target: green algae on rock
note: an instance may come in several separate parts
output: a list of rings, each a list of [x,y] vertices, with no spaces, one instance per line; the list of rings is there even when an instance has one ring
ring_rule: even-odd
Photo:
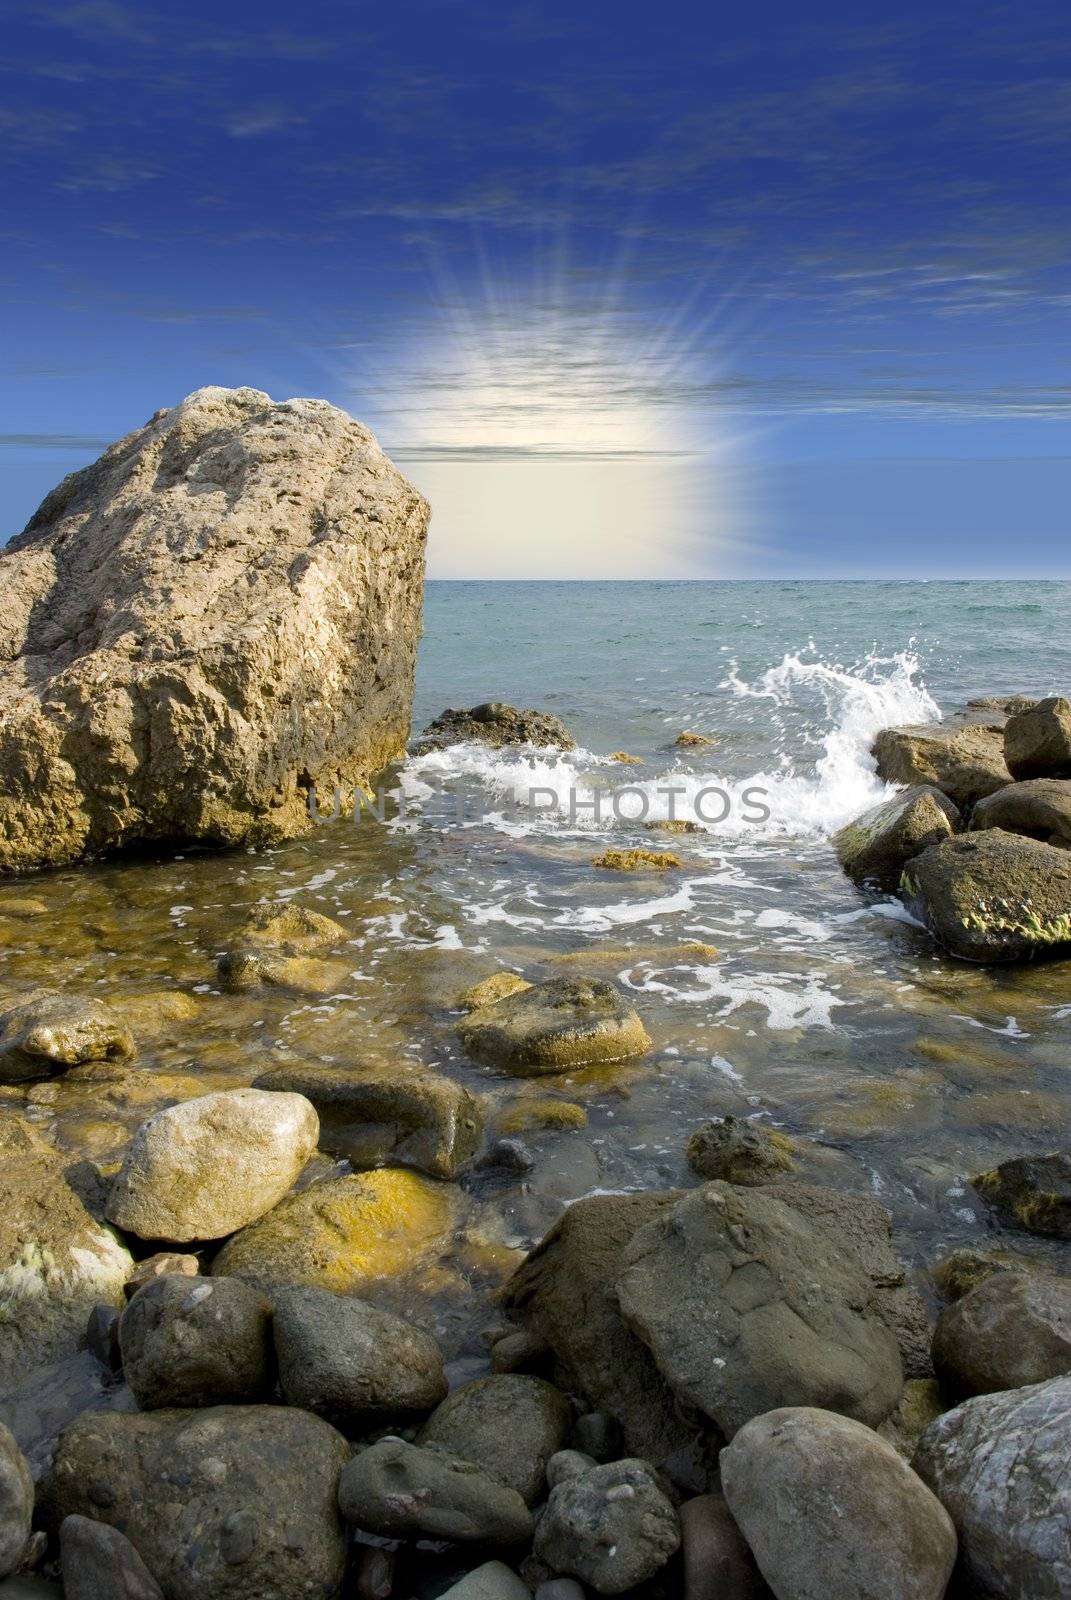
[[[457,1031],[468,1053],[521,1077],[558,1073],[580,1064],[618,1061],[645,1053],[652,1045],[639,1016],[615,986],[605,980],[578,978],[554,978],[471,1013],[457,1024]]]
[[[920,784],[865,812],[834,835],[833,843],[842,868],[857,883],[871,883],[880,889],[891,890],[897,888],[905,864],[928,846],[952,835],[960,826],[960,814],[956,805],[936,788]]]
[[[686,1152],[689,1166],[698,1176],[708,1180],[721,1179],[737,1185],[756,1186],[775,1181],[794,1167],[792,1156],[795,1146],[790,1138],[777,1130],[731,1116],[727,1116],[704,1123],[689,1136]]]
[[[962,835],[931,846],[907,864],[901,880],[901,893],[909,911],[925,924],[944,947],[962,959],[982,963],[998,963],[1058,955],[1071,948],[1071,856],[1064,850],[994,828],[983,832]]]
[[[1071,1156],[1060,1151],[1044,1155],[1013,1158],[988,1171],[976,1175],[970,1180],[978,1193],[1005,1218],[1028,1232],[1071,1240]]]

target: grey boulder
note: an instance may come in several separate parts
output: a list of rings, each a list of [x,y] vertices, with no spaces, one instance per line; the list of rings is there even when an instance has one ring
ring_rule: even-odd
[[[1071,1372],[1071,1279],[1047,1273],[998,1272],[941,1312],[934,1335],[933,1352],[935,1369],[946,1393],[956,1398],[1023,1387]]]
[[[476,1380],[454,1391],[439,1406],[424,1425],[417,1439],[420,1445],[432,1445],[478,1464],[487,1473],[516,1490],[529,1505],[535,1504],[545,1489],[547,1463],[564,1444],[571,1418],[569,1404],[559,1390],[541,1378],[522,1375],[502,1374]]]
[[[906,865],[901,882],[901,894],[908,908],[953,956],[979,963],[1001,963],[1056,956],[1071,948],[1071,856],[1067,851],[996,828],[956,837],[928,848]]]
[[[720,1457],[724,1496],[765,1580],[781,1600],[942,1600],[956,1560],[957,1537],[951,1520],[939,1500],[890,1444],[859,1422],[815,1408],[789,1406],[754,1419],[739,1432]]]
[[[103,1522],[78,1515],[69,1515],[60,1524],[59,1534],[64,1600],[164,1600],[163,1593],[135,1548],[119,1530]]]
[[[129,1302],[119,1321],[119,1341],[124,1376],[142,1411],[173,1407],[199,1407],[267,1400],[274,1392],[275,1374],[271,1337],[271,1305],[259,1292],[237,1278],[164,1277],[148,1282]]]
[[[768,1600],[771,1593],[722,1494],[707,1494],[687,1500],[679,1509],[682,1538],[683,1600]]]
[[[280,1385],[287,1402],[318,1414],[351,1437],[391,1419],[406,1419],[428,1413],[448,1393],[441,1352],[431,1335],[392,1314],[360,1300],[311,1286],[273,1290],[274,1319],[273,1326]]]
[[[959,1536],[961,1559],[967,1578],[985,1593],[1003,1600],[1064,1600],[1071,1591],[1071,1478],[1068,1471],[1068,1439],[1071,1434],[1071,1375],[1019,1389],[975,1397],[937,1419],[924,1431],[911,1464],[949,1511]]]
[[[660,1571],[679,1548],[681,1538],[679,1516],[646,1462],[635,1458],[597,1466],[585,1473],[565,1479],[553,1489],[536,1529],[533,1554],[553,1571],[578,1577],[602,1595],[618,1595],[640,1586]]]
[[[926,785],[915,785],[866,812],[838,831],[832,839],[842,869],[858,884],[869,884],[890,892],[897,888],[905,864],[929,845],[949,837],[960,829],[959,808],[939,789]]]
[[[1011,784],[980,801],[972,812],[971,829],[976,830],[995,828],[1035,839],[1062,849],[1071,849],[1071,780],[1041,778]]]
[[[531,1537],[533,1524],[530,1511],[519,1493],[484,1473],[472,1462],[435,1450],[418,1447],[396,1438],[386,1438],[360,1452],[343,1468],[337,1500],[344,1518],[367,1533],[390,1538],[414,1539],[429,1538],[507,1546],[526,1542]]]
[[[34,1506],[34,1487],[29,1468],[13,1435],[5,1425],[0,1422],[0,1578],[6,1577],[20,1565],[29,1543]]]
[[[1049,697],[1010,717],[1004,728],[1004,745],[1006,762],[1014,778],[1022,780],[1038,778],[1071,778],[1071,702],[1062,697]]]
[[[93,1061],[119,1061],[131,1055],[135,1046],[131,1032],[121,1016],[105,1002],[95,998],[66,995],[49,991],[38,991],[0,1014],[0,1082],[11,1083],[43,1078],[75,1065]]]

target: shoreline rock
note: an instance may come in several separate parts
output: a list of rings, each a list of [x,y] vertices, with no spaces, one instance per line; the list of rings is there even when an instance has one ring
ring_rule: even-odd
[[[496,749],[515,746],[552,747],[567,751],[577,748],[575,741],[559,718],[552,714],[530,709],[522,709],[500,702],[486,702],[466,710],[446,709],[426,727],[413,745],[417,754],[444,749],[462,742],[477,742]]]
[[[582,1064],[617,1061],[644,1054],[652,1045],[638,1014],[614,984],[597,978],[552,978],[469,1013],[458,1022],[455,1029],[469,1054],[518,1076],[535,1076],[558,1073]]]

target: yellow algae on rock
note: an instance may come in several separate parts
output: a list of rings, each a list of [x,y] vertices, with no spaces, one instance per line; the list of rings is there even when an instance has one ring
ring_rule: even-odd
[[[678,735],[675,741],[676,746],[683,748],[698,748],[712,745],[714,741],[709,737],[693,731],[684,730]]]
[[[196,997],[176,989],[165,989],[120,996],[111,995],[109,1002],[114,1010],[122,1016],[137,1037],[162,1031],[174,1022],[192,1021],[198,1014],[200,1005]]]
[[[508,1105],[496,1120],[496,1131],[501,1134],[512,1135],[539,1130],[575,1130],[585,1126],[589,1118],[586,1109],[577,1103],[564,1100],[537,1098],[525,1099],[521,1098]]]
[[[510,995],[528,989],[533,986],[514,972],[500,971],[470,986],[458,995],[455,1003],[457,1008],[467,1011],[472,1011],[486,1005],[490,1005]]]
[[[619,750],[610,753],[608,759],[621,764],[632,765],[642,765],[642,758],[636,757],[623,750]]]
[[[646,822],[644,825],[647,830],[680,835],[703,833],[703,829],[698,822],[682,819],[663,819]]]
[[[402,1276],[429,1263],[450,1244],[458,1215],[459,1198],[455,1189],[404,1169],[388,1168],[324,1181],[283,1199],[272,1211],[231,1237],[211,1266],[214,1275],[235,1275],[265,1283],[321,1287],[339,1293],[358,1293],[375,1280]]]
[[[671,852],[640,849],[623,850],[610,848],[594,859],[592,864],[597,867],[614,871],[629,872],[652,871],[659,872],[682,867],[681,859]]]

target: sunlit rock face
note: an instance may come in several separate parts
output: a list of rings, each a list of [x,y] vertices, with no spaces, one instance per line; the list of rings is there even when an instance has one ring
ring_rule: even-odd
[[[323,401],[275,402],[257,390],[208,388],[113,445],[96,463],[64,480],[0,557],[0,586],[6,600],[0,620],[0,871],[54,865],[147,840],[196,840],[223,845],[279,840],[309,829],[308,789],[353,791],[401,751],[408,735],[420,614],[428,507],[361,425]]]

